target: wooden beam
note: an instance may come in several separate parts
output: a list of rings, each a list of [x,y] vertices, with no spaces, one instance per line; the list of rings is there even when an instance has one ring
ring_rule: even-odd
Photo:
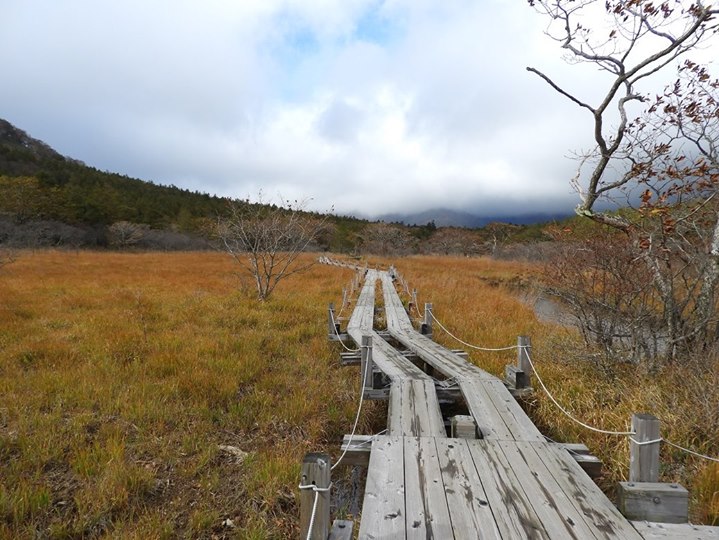
[[[653,522],[672,523],[686,523],[688,519],[688,491],[679,484],[674,484],[651,482],[620,482],[618,493],[619,508],[623,515],[631,520],[644,520]]]

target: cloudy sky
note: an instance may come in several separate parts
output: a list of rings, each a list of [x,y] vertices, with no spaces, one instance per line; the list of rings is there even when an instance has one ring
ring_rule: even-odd
[[[576,165],[567,155],[590,145],[589,114],[568,103],[523,68],[529,64],[543,69],[570,87],[592,94],[592,77],[562,63],[558,46],[543,34],[545,21],[521,0],[66,0],[2,0],[0,7],[0,116],[61,152],[100,169],[205,192],[236,197],[256,196],[261,189],[268,197],[311,198],[314,209],[370,214],[444,207],[491,215],[571,210],[577,200],[568,183]]]

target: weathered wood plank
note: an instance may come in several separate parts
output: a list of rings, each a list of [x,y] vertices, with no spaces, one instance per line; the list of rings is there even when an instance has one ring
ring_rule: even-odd
[[[467,443],[462,439],[436,439],[439,462],[453,531],[456,539],[476,539],[489,540],[502,538],[496,523],[480,478],[471,456]]]
[[[392,383],[388,405],[388,409],[387,434],[391,436],[404,436],[404,431],[402,417],[402,406],[403,394],[400,388],[400,380]]]
[[[549,443],[531,443],[537,447],[543,461],[551,470],[555,471],[554,478],[575,506],[595,528],[600,534],[599,538],[610,540],[618,538],[633,540],[640,540],[639,536],[634,529],[613,504],[592,480],[583,472],[581,468],[564,449]]]
[[[520,482],[501,451],[497,452],[491,442],[486,440],[466,440],[473,462],[480,477],[489,503],[492,509],[497,526],[503,538],[512,539],[519,538],[546,539],[550,538],[545,531],[543,526],[526,495],[520,487]]]
[[[388,416],[388,431],[390,435],[414,437],[426,436],[433,437],[446,437],[446,431],[433,382],[421,380],[401,380],[393,384],[391,389]]]
[[[415,330],[409,317],[406,312],[389,276],[384,273],[381,277],[388,329],[393,338],[397,339],[401,344],[411,350],[431,366],[448,377],[454,377],[464,375],[476,378],[494,378],[491,374],[468,362],[464,357],[445,348]]]
[[[596,538],[593,529],[593,524],[587,524],[582,513],[577,510],[553,477],[558,471],[549,469],[530,443],[519,441],[488,441],[488,445],[501,448],[512,469],[521,483],[521,487],[528,497],[535,511],[551,538],[562,538],[582,540]]]
[[[404,427],[403,431],[405,436],[426,437],[447,437],[433,382],[429,381],[403,381],[400,385],[402,393],[402,414]]]
[[[632,525],[645,540],[719,540],[719,527],[703,526],[699,526],[688,524],[672,524],[658,523],[643,521],[632,521]]]
[[[492,400],[487,394],[482,385],[482,381],[463,379],[460,383],[460,389],[470,412],[476,422],[477,427],[483,438],[488,439],[500,439],[502,440],[513,439],[513,436],[495,406]]]
[[[369,464],[369,460],[371,452],[372,443],[375,437],[374,435],[364,435],[354,434],[351,438],[350,435],[344,435],[340,450],[345,455],[339,465],[344,467],[349,466],[358,466],[367,467]]]
[[[359,534],[359,538],[366,539],[400,539],[406,537],[405,517],[404,445],[402,437],[394,437],[384,436],[376,439],[373,443],[367,477]]]
[[[405,481],[407,496],[405,501],[406,507],[406,513],[405,518],[407,539],[452,539],[453,535],[440,467],[434,438],[426,437],[418,438],[404,437],[404,459]]]
[[[546,439],[544,437],[501,381],[497,380],[491,381],[488,380],[481,383],[483,387],[494,404],[498,412],[507,426],[515,440],[533,441],[542,442]]]

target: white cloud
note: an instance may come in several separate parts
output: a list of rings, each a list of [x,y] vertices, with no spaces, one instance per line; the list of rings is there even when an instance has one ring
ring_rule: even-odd
[[[594,75],[577,77],[578,70],[562,65],[556,45],[542,36],[543,22],[524,2],[451,0],[314,0],[105,2],[94,0],[71,0],[67,2],[7,0],[0,23],[0,61],[5,79],[0,87],[0,115],[63,152],[102,169],[219,194],[244,197],[260,190],[293,198],[313,197],[314,208],[373,213],[443,206],[495,213],[571,208],[574,199],[567,185],[574,165],[561,156],[590,143],[587,113],[564,101],[523,68],[528,65],[547,67],[561,82],[592,92]]]

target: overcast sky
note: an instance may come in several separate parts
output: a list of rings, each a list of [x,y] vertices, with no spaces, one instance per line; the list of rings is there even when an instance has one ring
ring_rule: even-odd
[[[161,183],[232,197],[255,197],[261,189],[268,197],[311,198],[313,209],[370,214],[444,207],[485,215],[513,215],[543,211],[571,211],[577,200],[568,183],[577,164],[566,156],[590,145],[589,114],[568,103],[523,68],[528,65],[540,67],[570,87],[592,92],[592,78],[561,62],[559,47],[543,34],[545,21],[521,0],[66,0],[0,0],[0,116],[61,152],[97,168]]]

